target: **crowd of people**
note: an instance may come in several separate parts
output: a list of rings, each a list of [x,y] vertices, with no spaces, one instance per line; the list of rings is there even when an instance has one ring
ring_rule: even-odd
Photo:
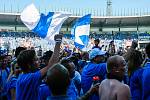
[[[34,48],[17,47],[15,50],[15,55],[8,55],[8,54],[0,56],[0,100],[131,100],[150,100],[150,88],[149,84],[150,72],[150,42],[146,47],[144,52],[137,50],[137,41],[133,41],[131,47],[128,48],[126,52],[116,52],[115,47],[114,41],[111,41],[106,52],[102,50],[103,46],[100,46],[100,42],[98,38],[94,40],[94,46],[87,52],[78,50],[80,51],[76,52],[76,49],[72,51],[66,48],[61,51],[62,35],[59,34],[54,36],[55,44],[54,51],[49,50],[43,53],[41,57],[37,56]]]

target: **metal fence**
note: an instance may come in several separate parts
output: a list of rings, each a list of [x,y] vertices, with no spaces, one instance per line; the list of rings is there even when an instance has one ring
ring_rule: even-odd
[[[102,9],[96,8],[98,9],[92,8],[73,8],[75,9],[67,8],[59,8],[55,7],[45,8],[38,7],[39,11],[43,13],[48,13],[50,11],[63,11],[72,13],[72,15],[77,16],[83,16],[83,15],[91,13],[93,17],[94,16],[106,16],[106,9]],[[142,8],[144,9],[138,8],[123,8],[119,9],[112,9],[112,16],[137,16],[146,15],[150,15],[150,8]],[[3,13],[20,13],[24,7],[22,7],[22,8],[18,6],[19,7],[14,8],[12,5],[8,7],[7,7],[4,5],[0,7],[0,12]]]

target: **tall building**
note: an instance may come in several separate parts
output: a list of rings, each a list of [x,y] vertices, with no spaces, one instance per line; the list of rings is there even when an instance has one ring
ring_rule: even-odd
[[[106,16],[112,16],[112,0],[107,0],[107,5],[106,12]]]

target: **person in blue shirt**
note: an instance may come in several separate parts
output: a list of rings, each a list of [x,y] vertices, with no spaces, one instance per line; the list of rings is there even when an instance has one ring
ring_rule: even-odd
[[[81,86],[80,82],[77,81],[81,81],[76,78],[75,77],[75,73],[77,73],[75,70],[75,66],[73,62],[70,58],[65,58],[67,59],[63,59],[60,61],[60,65],[61,64],[66,68],[68,69],[71,81],[71,85],[68,87],[72,89],[69,89],[68,94],[69,96],[70,94],[73,98],[74,99],[75,99],[79,96],[78,93],[79,95],[78,91],[81,89],[79,89]],[[77,90],[78,88],[79,90]]]
[[[42,82],[42,83],[38,88],[38,100],[47,100],[47,97],[50,96],[51,96],[51,92],[46,82]]]
[[[78,61],[79,67],[80,65],[79,72],[82,73],[82,69],[83,69],[86,64],[87,66],[87,64],[89,60],[89,53],[88,52],[85,52],[81,53],[81,60]]]
[[[63,65],[59,64],[56,64],[54,65],[48,70],[47,75],[47,82],[48,86],[51,90],[52,95],[47,98],[47,100],[75,100],[71,97],[73,96],[68,96],[67,93],[67,89],[71,81],[70,82],[70,77],[68,69],[66,69]],[[76,99],[77,100],[89,100],[89,97],[93,94],[98,92],[99,84],[94,85],[91,89],[90,87],[90,89],[85,95],[81,97]]]
[[[75,83],[79,83],[80,85],[81,79],[80,77],[80,80],[78,76],[82,77],[80,75],[78,72],[79,75],[77,75],[77,71],[75,71],[75,66],[73,62],[74,61],[72,61],[69,59],[63,59],[60,63],[64,65],[69,71],[70,75],[69,73],[71,81],[69,86],[67,90],[67,96],[70,96],[74,99],[72,100],[76,100],[77,96],[78,98],[78,93]],[[39,90],[38,93],[39,96],[38,97],[39,100],[47,100],[45,99],[49,96],[51,96],[51,88],[50,90],[45,82],[43,82],[40,86],[38,90]]]
[[[147,55],[148,59],[147,57],[147,61],[144,66],[143,69],[142,75],[140,83],[142,84],[140,85],[142,86],[138,87],[142,89],[141,94],[141,98],[142,96],[141,100],[150,100],[150,43],[148,43],[145,49],[145,51]]]
[[[10,71],[10,68],[8,66],[8,60],[7,55],[3,55],[2,57],[1,55],[0,61],[1,59],[0,66],[0,98],[4,99],[7,98],[7,90],[6,92],[7,84],[7,79],[9,75]]]
[[[150,43],[146,46],[145,50],[148,58],[147,59],[145,65],[144,63],[144,67],[138,69],[132,74],[131,75],[130,81],[130,85],[132,97],[133,100],[150,100],[150,86],[149,88],[150,80],[149,82],[150,74]],[[137,59],[136,61],[137,65],[139,62]],[[136,55],[136,59],[138,58]]]
[[[49,97],[52,96],[51,90],[48,86],[46,82],[45,84],[44,82],[39,86],[38,91],[38,100],[46,100],[48,96]],[[67,96],[73,97],[72,98],[72,100],[76,100],[78,96],[77,90],[73,82],[74,81],[71,81],[68,87],[67,92]],[[62,84],[63,84],[63,83],[62,82]]]
[[[38,87],[40,86],[42,78],[46,75],[47,71],[51,66],[59,61],[59,57],[60,47],[62,39],[62,35],[58,34],[56,35],[55,35],[54,39],[56,43],[55,45],[54,52],[51,57],[47,66],[38,71],[36,71],[39,66],[39,65],[36,54],[34,50],[26,50],[21,52],[17,58],[18,67],[19,66],[20,66],[22,71],[23,71],[23,74],[19,75],[17,82],[16,89],[16,100],[37,100],[38,98]]]
[[[47,83],[48,85],[51,90],[52,96],[50,96],[46,99],[49,100],[73,100],[71,96],[67,96],[67,89],[70,83],[70,78],[68,70],[62,65],[60,64],[56,64],[50,68],[47,73]]]
[[[99,46],[100,40],[99,39],[95,39],[94,42],[95,45],[92,47],[92,49],[97,48],[101,50],[103,48]]]
[[[10,100],[16,100],[16,84],[19,74],[21,74],[21,69],[18,65],[16,60],[14,60],[11,64],[11,73],[13,74],[10,74],[8,79],[7,80],[7,99]]]
[[[106,63],[104,63],[105,57],[104,57],[106,53],[105,51],[102,51],[97,48],[94,48],[94,50],[93,48],[89,54],[90,61],[83,69],[81,76],[81,88],[83,89],[83,93],[86,93],[91,87],[93,81],[93,77],[96,76],[98,76],[100,78],[100,82],[105,79],[106,75]]]
[[[7,84],[7,100],[15,100],[16,98],[16,85],[17,79],[18,77],[14,75],[12,76],[11,77],[8,81]]]
[[[26,50],[26,48],[24,47],[17,47],[15,51],[15,55],[13,59],[12,60],[11,65],[10,63],[11,67],[11,70],[9,76],[7,80],[7,99],[10,100],[16,100],[16,84],[18,77],[21,72],[21,68],[19,67],[17,63],[17,59],[16,59],[20,52],[24,50]]]
[[[130,48],[129,48],[125,54],[123,54],[124,59],[125,59],[128,64],[127,68],[126,66],[126,70],[125,74],[124,79],[123,78],[124,83],[129,85],[129,83],[130,85],[129,80],[130,82],[129,77],[131,73],[130,71],[132,70],[133,72],[132,68],[140,67],[135,65],[136,64],[135,62],[133,66],[133,59],[132,60],[133,53],[136,49],[138,45],[138,42],[134,40],[134,42],[133,40]],[[128,60],[130,60],[129,64],[128,61]],[[128,68],[129,65],[130,68]],[[131,61],[132,63],[130,63]],[[131,68],[131,66],[132,66],[132,67]]]
[[[48,65],[49,60],[51,57],[53,53],[54,52],[50,50],[45,52],[44,52],[43,56],[41,58],[40,69],[46,66],[47,65]]]
[[[127,64],[128,68],[129,82],[131,92],[131,96],[132,100],[136,100],[139,99],[141,100],[141,93],[142,91],[140,87],[139,89],[141,82],[140,84],[140,80],[142,75],[142,69],[141,64],[143,63],[144,59],[141,52],[137,50],[133,49],[132,52],[131,50],[129,55],[128,53],[128,60],[127,58],[128,62]]]

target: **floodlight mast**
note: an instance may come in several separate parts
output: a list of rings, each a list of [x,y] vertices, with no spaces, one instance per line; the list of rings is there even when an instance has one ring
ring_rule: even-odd
[[[107,0],[107,5],[106,12],[106,16],[112,16],[112,0]]]

